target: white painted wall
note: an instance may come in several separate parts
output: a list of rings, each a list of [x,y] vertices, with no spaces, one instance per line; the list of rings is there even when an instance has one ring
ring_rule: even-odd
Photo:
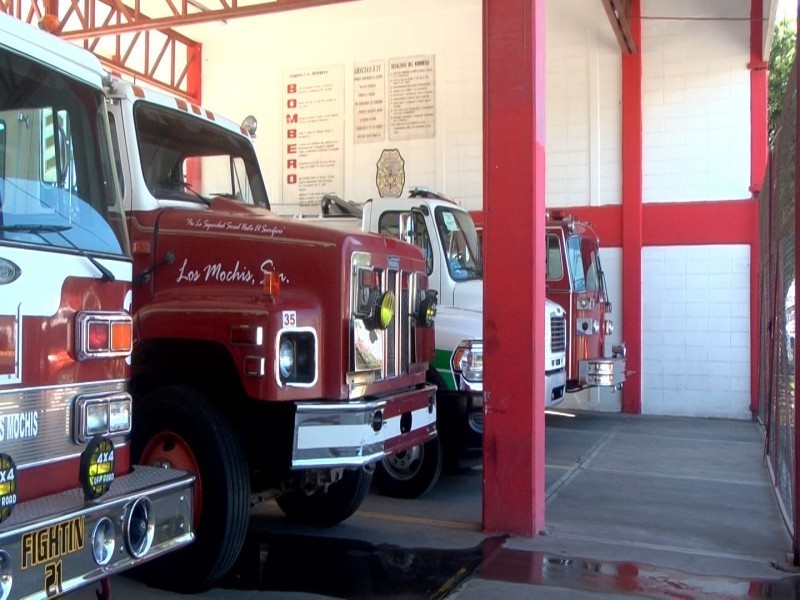
[[[405,160],[406,186],[429,185],[459,199],[467,209],[482,209],[482,0],[363,0],[185,29],[186,34],[203,42],[203,104],[236,120],[255,113],[260,124],[256,146],[273,203],[280,203],[282,167],[282,72],[314,66],[343,65],[345,166],[343,198],[358,201],[377,196],[376,162],[383,148],[398,148]],[[749,115],[748,32],[749,0],[642,0],[644,180],[644,202],[681,202],[749,198]],[[621,57],[601,3],[594,0],[547,0],[547,101],[547,205],[551,207],[617,204],[621,203]],[[643,293],[646,297],[643,336],[644,412],[749,417],[749,383],[731,376],[726,383],[713,377],[727,372],[722,366],[686,377],[663,377],[680,366],[669,343],[680,343],[682,354],[701,352],[675,330],[664,336],[664,325],[678,327],[663,311],[679,310],[646,266]],[[436,138],[353,145],[353,64],[423,54],[436,56]],[[706,277],[686,277],[678,294],[694,299],[684,306],[683,330],[717,332],[721,301],[711,298],[708,277],[722,275],[710,270]],[[713,355],[684,367],[693,371],[720,355],[748,359],[736,365],[736,374],[749,374],[749,346],[744,346],[743,330],[713,337]],[[619,337],[622,321],[620,248],[603,248],[603,254]],[[687,249],[645,248],[644,258],[671,266]],[[610,410],[619,409],[619,395],[592,393],[575,401]],[[703,248],[724,263],[738,266],[740,247]],[[736,271],[730,288],[747,300],[749,277]],[[701,17],[715,14],[743,20],[672,20],[671,15]],[[657,309],[661,330],[647,316]],[[729,327],[744,327],[738,320]]]
[[[749,198],[750,144],[749,24],[750,0],[642,0],[642,13],[645,18],[642,29],[643,155],[643,194],[645,202],[683,202],[697,200],[732,200]],[[739,20],[685,20],[689,17],[701,19],[709,14]],[[680,15],[681,20],[667,18]]]
[[[642,326],[642,413],[746,419],[750,417],[750,307],[749,303],[750,247],[745,245],[647,247],[643,249]]]
[[[546,60],[546,122],[547,134],[546,173],[547,207],[558,207],[586,205],[621,204],[621,64],[619,48],[610,26],[598,29],[597,24],[608,21],[601,3],[582,0],[550,0],[547,5]]]
[[[188,29],[186,33],[203,42],[203,105],[237,120],[252,112],[259,120],[259,132],[255,142],[273,204],[282,202],[281,191],[283,130],[282,73],[289,70],[330,65],[344,65],[344,120],[345,162],[344,189],[338,191],[343,198],[359,202],[378,196],[375,167],[383,148],[398,148],[405,161],[406,187],[424,185],[444,191],[470,209],[482,208],[482,4],[480,0],[405,0],[401,2],[362,0],[355,2],[230,21],[226,24]],[[415,55],[435,55],[436,138],[353,144],[353,63]]]

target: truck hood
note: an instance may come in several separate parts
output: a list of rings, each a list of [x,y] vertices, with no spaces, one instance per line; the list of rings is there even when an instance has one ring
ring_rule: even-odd
[[[482,312],[483,302],[483,280],[472,280],[455,284],[453,291],[452,305],[457,308]],[[440,298],[440,304],[448,304],[447,299]]]
[[[207,208],[166,208],[146,214],[137,214],[136,219],[142,226],[145,219],[152,219],[154,260],[160,266],[153,271],[152,297],[174,296],[176,301],[191,295],[228,299],[236,297],[261,304],[263,275],[268,272],[280,278],[280,296],[291,303],[309,301],[324,313],[332,315],[331,323],[339,321],[348,313],[351,259],[354,252],[362,252],[382,262],[391,261],[402,271],[425,273],[425,264],[419,248],[385,236],[346,232],[276,216],[267,209],[218,198]],[[384,264],[375,264],[380,270],[388,267]]]

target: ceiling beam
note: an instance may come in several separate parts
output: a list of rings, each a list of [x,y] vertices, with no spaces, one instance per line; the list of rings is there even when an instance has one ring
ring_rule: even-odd
[[[65,39],[73,41],[94,54],[108,67],[196,102],[200,94],[198,89],[192,89],[191,73],[200,73],[201,44],[176,31],[173,27],[190,25],[320,6],[354,0],[247,0],[247,6],[240,5],[240,0],[146,0],[71,0],[0,0],[0,10],[33,25],[38,24],[47,13],[58,17],[59,29],[54,33]],[[142,12],[143,5],[148,9],[148,15]]]
[[[638,50],[631,34],[630,22],[631,6],[632,0],[601,0],[604,8],[607,14],[621,50],[623,54],[637,54]]]
[[[166,16],[148,17],[141,12],[141,0],[133,0],[133,6],[129,6],[118,0],[95,0],[106,5],[121,16],[116,23],[98,24],[92,19],[85,22],[83,26],[74,28],[63,26],[58,33],[62,38],[70,40],[81,40],[154,29],[161,29],[251,16],[255,16],[306,8],[311,8],[354,0],[267,0],[240,5],[238,0],[205,0],[201,2],[186,0],[148,0],[147,7],[150,15],[162,13]],[[75,11],[82,0],[69,0]],[[92,16],[95,11],[84,11]]]

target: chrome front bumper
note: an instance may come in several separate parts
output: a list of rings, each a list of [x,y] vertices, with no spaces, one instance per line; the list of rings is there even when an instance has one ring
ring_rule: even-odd
[[[139,466],[129,475],[116,478],[106,494],[94,501],[85,501],[83,491],[79,488],[18,504],[11,515],[0,527],[0,598],[44,598],[78,589],[92,582],[120,572],[189,543],[194,539],[193,524],[193,475],[180,471]],[[106,545],[94,544],[95,531],[110,524],[113,529],[113,549],[110,534],[105,539]],[[93,548],[105,548],[108,563],[102,565],[95,560]],[[138,518],[149,515],[148,521]]]
[[[580,361],[579,366],[579,383],[584,387],[595,386],[621,387],[626,379],[626,359],[623,357],[613,357]]]
[[[564,400],[566,389],[566,372],[563,368],[557,371],[546,372],[545,377],[545,408],[551,407],[559,403]]]
[[[295,419],[295,428],[292,455],[292,469],[330,468],[363,466],[380,460],[389,454],[401,451],[434,438],[436,434],[436,389],[434,385],[425,383],[406,391],[374,399],[362,401],[315,403],[298,403]]]

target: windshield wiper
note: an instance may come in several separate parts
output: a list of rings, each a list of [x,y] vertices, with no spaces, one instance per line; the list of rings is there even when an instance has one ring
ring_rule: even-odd
[[[63,225],[33,224],[14,224],[12,225],[4,225],[0,226],[0,231],[38,234],[43,233],[59,233],[71,229],[71,226]]]
[[[101,273],[101,281],[106,282],[112,282],[116,279],[111,271],[83,249],[76,245],[67,237],[62,233],[72,228],[71,226],[65,225],[31,224],[13,224],[0,226],[0,232],[32,233],[38,236],[51,246],[54,245],[51,241],[44,237],[43,233],[55,233],[60,237],[83,257],[90,261]]]

